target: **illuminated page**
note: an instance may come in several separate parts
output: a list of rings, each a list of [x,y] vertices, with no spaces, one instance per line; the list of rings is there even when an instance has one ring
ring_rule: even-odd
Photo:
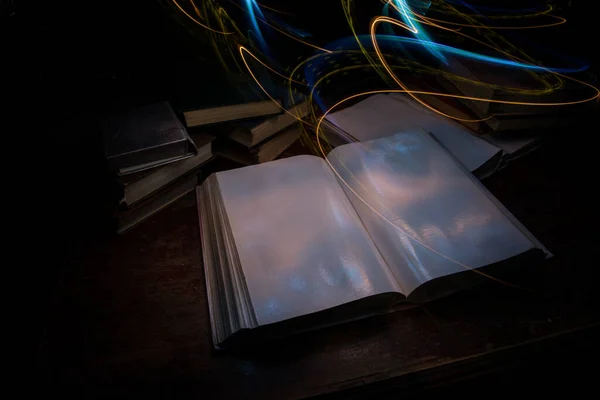
[[[360,141],[364,141],[387,137],[400,132],[415,130],[419,128],[431,133],[446,146],[451,153],[470,171],[474,171],[500,152],[499,148],[475,136],[460,124],[426,109],[422,105],[398,95],[376,94],[350,107],[333,113],[327,116],[327,120],[340,128]]]
[[[408,294],[420,285],[432,279],[501,261],[536,247],[537,242],[496,204],[491,195],[472,178],[433,137],[422,131],[412,131],[370,141],[344,145],[332,150],[327,159],[343,181],[342,185],[370,235],[397,279],[403,293]]]
[[[264,325],[315,312],[381,293],[399,292],[399,288],[333,173],[324,160],[313,156],[297,156],[263,164],[217,173],[218,182],[241,265],[258,323]]]

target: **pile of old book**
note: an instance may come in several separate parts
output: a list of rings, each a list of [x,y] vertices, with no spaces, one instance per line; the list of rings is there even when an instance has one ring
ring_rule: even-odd
[[[230,159],[241,165],[255,164],[275,159],[297,140],[301,133],[300,120],[308,114],[307,102],[284,102],[267,98],[260,98],[250,101],[229,96],[229,101],[216,101],[212,104],[202,104],[196,109],[177,110],[168,102],[155,103],[125,110],[106,117],[103,129],[105,153],[108,166],[114,173],[121,190],[121,197],[116,211],[117,231],[122,234],[194,189],[199,182],[201,171],[212,160],[218,157]]]

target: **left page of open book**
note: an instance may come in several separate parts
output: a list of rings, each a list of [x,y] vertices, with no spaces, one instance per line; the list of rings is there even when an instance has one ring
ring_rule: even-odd
[[[254,310],[260,326],[316,312],[374,295],[401,291],[330,168],[324,160],[313,156],[298,156],[263,164],[216,173],[224,206]]]

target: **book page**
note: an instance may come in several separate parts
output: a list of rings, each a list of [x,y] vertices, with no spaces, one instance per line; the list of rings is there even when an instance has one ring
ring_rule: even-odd
[[[469,171],[474,171],[501,151],[500,149],[470,133],[466,128],[456,122],[428,110],[419,104],[401,95],[389,94],[376,94],[352,106],[328,115],[326,119],[354,137],[359,141],[371,140],[390,136],[400,132],[408,131],[420,128],[435,135],[459,160]]]
[[[264,325],[312,313],[377,294],[401,291],[394,279],[332,171],[324,160],[313,156],[297,156],[263,164],[217,173],[217,179],[245,279],[259,325]]]
[[[490,199],[491,194],[485,192],[433,137],[422,131],[410,131],[379,139],[344,145],[333,150],[327,158],[342,181],[342,186],[376,245],[397,278],[403,293],[408,294],[421,284],[435,278],[491,264],[519,254],[535,247],[533,241]]]

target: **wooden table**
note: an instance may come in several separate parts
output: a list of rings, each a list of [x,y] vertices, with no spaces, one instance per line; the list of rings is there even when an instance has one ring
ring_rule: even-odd
[[[300,335],[264,346],[229,352],[215,352],[211,342],[195,198],[189,195],[125,235],[87,243],[72,254],[52,304],[41,364],[45,382],[62,394],[73,392],[79,397],[124,394],[144,396],[187,394],[202,398],[286,399],[325,395],[342,398],[399,398],[423,393],[460,394],[513,393],[516,383],[533,383],[529,389],[553,392],[556,385],[576,391],[592,370],[581,367],[584,359],[594,360],[600,315],[597,292],[598,283],[597,206],[593,197],[587,196],[589,188],[574,178],[585,166],[574,157],[564,161],[565,147],[556,141],[516,162],[485,182],[489,188],[555,255],[554,259],[507,277],[511,282],[535,291],[517,290],[493,282],[426,305]]]

